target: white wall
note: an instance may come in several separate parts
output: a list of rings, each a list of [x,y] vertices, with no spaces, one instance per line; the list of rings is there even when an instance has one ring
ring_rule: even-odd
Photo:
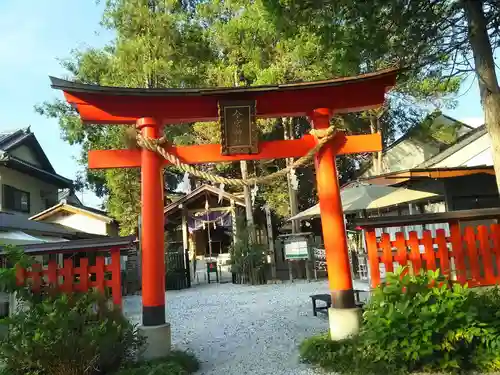
[[[446,167],[450,168],[453,167],[466,166],[493,165],[491,150],[491,141],[489,135],[486,134],[465,146],[456,152],[440,162],[432,166],[433,168]]]
[[[486,165],[487,166],[493,166],[493,158],[491,150],[491,148],[487,148],[489,149],[485,150],[474,157],[468,161],[465,165],[469,167],[474,166]]]
[[[56,186],[48,184],[38,179],[26,174],[4,167],[0,167],[0,189],[2,184],[9,185],[20,190],[27,191],[30,195],[30,213],[25,215],[31,216],[46,209],[45,204],[45,198],[40,197],[42,192],[49,193],[53,196],[57,197],[58,189]],[[2,190],[0,190],[0,210],[7,211],[3,206],[3,201]]]
[[[96,234],[101,235],[114,235],[111,233],[109,233],[108,226],[106,222],[90,216],[78,213],[59,212],[43,220],[44,222],[48,222],[60,224],[83,232]]]

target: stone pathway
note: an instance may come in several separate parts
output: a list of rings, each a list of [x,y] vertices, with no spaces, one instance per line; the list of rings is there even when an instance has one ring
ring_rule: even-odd
[[[328,327],[327,315],[313,316],[309,295],[328,292],[328,287],[325,281],[308,283],[300,281],[294,283],[254,286],[223,284],[200,285],[187,290],[167,292],[167,317],[172,326],[172,338],[173,346],[179,349],[192,351],[201,361],[200,375],[312,375],[320,373],[298,362],[298,346],[304,338],[327,331]],[[140,296],[126,297],[124,304],[126,314],[135,322],[140,321],[141,311]]]

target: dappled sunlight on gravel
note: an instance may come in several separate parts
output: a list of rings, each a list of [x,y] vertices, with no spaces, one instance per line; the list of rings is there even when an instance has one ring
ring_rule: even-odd
[[[326,331],[329,327],[326,315],[313,316],[310,295],[328,292],[327,281],[306,283],[301,280],[293,283],[253,286],[226,284],[199,285],[187,290],[167,292],[167,315],[172,327],[172,342],[177,349],[187,349],[195,353],[201,363],[200,375],[312,375],[320,373],[298,362],[298,346],[304,338]],[[139,323],[141,315],[141,307],[140,296],[125,297],[124,306],[126,315],[133,321]]]

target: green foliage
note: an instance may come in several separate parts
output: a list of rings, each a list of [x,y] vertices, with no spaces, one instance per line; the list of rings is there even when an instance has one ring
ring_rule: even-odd
[[[246,224],[245,218],[237,217],[237,234],[235,243],[231,250],[231,256],[232,272],[235,272],[241,278],[242,282],[245,282],[253,284],[263,283],[266,261],[266,248],[264,245],[252,243],[250,240],[250,229]]]
[[[360,367],[357,363],[361,357],[357,351],[356,341],[352,340],[336,341],[331,340],[328,334],[316,336],[307,339],[302,342],[299,349],[301,358],[303,362],[313,364],[318,366],[333,373],[349,374],[354,373],[356,369]]]
[[[201,85],[205,67],[204,60],[211,60],[201,25],[191,21],[189,11],[178,1],[107,0],[102,22],[103,26],[114,31],[116,37],[110,44],[102,49],[91,48],[73,51],[71,57],[63,61],[62,65],[70,74],[70,79],[85,83],[130,87],[160,87]],[[95,191],[98,196],[107,198],[107,208],[111,216],[119,221],[122,235],[133,234],[137,226],[140,207],[140,173],[135,170],[117,170],[95,171],[86,170],[81,187],[87,187]],[[59,120],[62,138],[72,144],[82,145],[82,153],[79,162],[83,165],[87,165],[87,152],[91,149],[127,148],[124,126],[82,126],[75,109],[60,100],[39,104],[36,108],[40,114]],[[187,130],[185,126],[164,128],[169,139],[174,139]],[[170,172],[167,176],[166,186],[175,188],[179,178]]]
[[[400,269],[397,273],[388,275],[386,284],[376,289],[364,313],[362,330],[357,338],[340,343],[331,344],[323,337],[310,339],[302,344],[301,353],[304,360],[341,373],[375,374],[383,372],[388,373],[405,373],[417,371],[458,373],[464,371],[480,371],[487,372],[500,370],[500,290],[496,288],[480,291],[473,291],[457,284],[450,285],[437,271],[422,272],[418,277],[411,275]],[[323,358],[317,353],[322,350]]]
[[[24,300],[25,306],[3,322],[9,326],[8,334],[0,344],[0,360],[4,362],[8,370],[13,374],[65,375],[70,374],[80,375],[95,374],[99,372],[108,373],[119,368],[125,360],[134,360],[142,344],[142,339],[136,329],[124,318],[119,309],[111,307],[99,294],[93,293],[65,295],[44,298],[43,301],[34,303]]]
[[[17,247],[10,245],[3,247],[5,253],[4,257],[7,259],[8,267],[4,268],[0,268],[0,292],[11,293],[17,291],[21,289],[17,284],[16,279],[16,267],[19,266],[25,268],[29,267],[33,262],[32,258],[26,256],[23,250]]]
[[[75,294],[58,294],[54,291],[47,291],[42,295],[32,293],[29,288],[15,285],[15,269],[17,265],[24,267],[31,263],[31,259],[18,250],[10,248],[8,256],[11,267],[0,272],[0,283],[5,291],[15,292],[19,303],[15,313],[0,322],[9,329],[0,343],[0,363],[5,364],[5,371],[11,375],[23,374],[34,375],[90,375],[115,371],[128,362],[135,360],[140,353],[144,342],[136,327],[132,326],[122,314],[121,309],[111,305],[101,293],[94,292]]]
[[[196,372],[199,368],[199,363],[195,357],[190,353],[179,351],[172,351],[168,357],[143,363],[141,362],[128,367],[115,374],[117,375],[187,375]]]

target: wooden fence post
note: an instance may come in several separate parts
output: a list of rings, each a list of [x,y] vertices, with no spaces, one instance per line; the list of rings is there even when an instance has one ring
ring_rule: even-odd
[[[113,302],[115,305],[120,306],[122,305],[122,300],[121,277],[121,269],[120,248],[111,248],[111,271],[112,275],[111,282],[111,287]]]
[[[375,229],[371,229],[366,230],[366,243],[368,255],[368,259],[370,268],[370,278],[371,288],[376,288],[380,283],[379,257],[378,254],[378,246],[375,231]]]

